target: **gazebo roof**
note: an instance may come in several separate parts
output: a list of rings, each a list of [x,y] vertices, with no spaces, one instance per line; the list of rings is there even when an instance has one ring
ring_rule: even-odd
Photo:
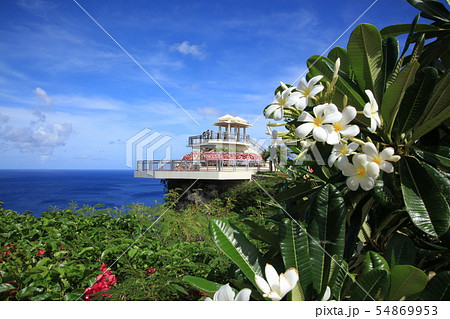
[[[234,117],[229,114],[226,114],[226,115],[219,118],[218,117],[218,122],[217,122],[212,125],[219,126],[226,126],[230,125],[232,127],[250,127],[251,125],[245,120],[239,117]]]

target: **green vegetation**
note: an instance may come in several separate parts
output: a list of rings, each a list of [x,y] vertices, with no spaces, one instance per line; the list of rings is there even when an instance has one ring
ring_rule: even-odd
[[[93,295],[90,299],[125,300],[197,300],[203,297],[182,279],[184,275],[196,276],[220,283],[227,282],[231,271],[228,260],[215,246],[208,233],[208,220],[219,217],[231,220],[244,227],[244,220],[234,210],[253,211],[245,220],[258,220],[260,215],[245,204],[264,209],[261,197],[247,192],[248,197],[245,203],[239,203],[240,199],[232,198],[234,191],[208,203],[198,201],[177,212],[172,204],[180,194],[172,190],[167,194],[165,203],[155,207],[148,207],[138,204],[120,208],[106,208],[86,206],[78,209],[74,203],[67,209],[44,212],[40,218],[27,214],[20,214],[0,207],[0,300],[82,300],[85,289],[94,285],[97,276],[101,274],[100,267],[104,262],[117,278],[117,283],[109,287],[108,293]]]

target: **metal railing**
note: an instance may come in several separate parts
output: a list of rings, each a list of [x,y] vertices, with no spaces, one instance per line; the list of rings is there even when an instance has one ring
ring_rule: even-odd
[[[224,132],[211,131],[208,133],[188,137],[188,146],[191,146],[197,144],[205,143],[211,141],[226,141],[246,143],[250,143],[250,136],[248,135],[232,134],[234,133],[228,134],[226,131]]]
[[[266,162],[257,160],[239,159],[203,159],[199,160],[138,160],[136,170],[139,171],[210,171],[234,171],[265,170],[268,168]]]

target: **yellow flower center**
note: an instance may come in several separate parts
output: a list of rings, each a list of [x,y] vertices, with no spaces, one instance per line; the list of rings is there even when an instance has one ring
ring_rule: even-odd
[[[303,92],[304,97],[305,96],[307,96],[311,93],[311,89],[310,88],[306,88]]]
[[[372,162],[374,162],[379,165],[381,165],[381,163],[382,161],[380,157],[375,157],[377,158],[374,158],[373,157]]]
[[[348,149],[348,148],[346,145],[342,147],[340,151],[341,154],[344,155],[347,153]]]
[[[366,173],[366,172],[365,168],[359,168],[356,170],[357,174],[357,175],[361,176],[361,177],[365,175]]]
[[[342,124],[340,123],[334,123],[333,126],[334,131],[338,132],[342,130]]]
[[[323,121],[323,118],[319,116],[318,117],[314,119],[313,124],[318,127],[320,127]]]

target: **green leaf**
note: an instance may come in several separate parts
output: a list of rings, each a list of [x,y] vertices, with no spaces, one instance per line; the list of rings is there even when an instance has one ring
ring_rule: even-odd
[[[312,296],[311,294],[312,282],[312,273],[311,262],[309,252],[310,248],[309,241],[310,240],[306,231],[305,224],[287,218],[282,220],[279,231],[280,239],[280,248],[285,268],[286,269],[293,267],[297,269],[299,273],[299,280],[297,285],[299,289],[296,295],[299,299],[297,300],[311,300]]]
[[[62,257],[62,256],[67,254],[70,252],[66,250],[60,250],[62,251],[58,251],[54,253],[54,257],[58,259]]]
[[[391,284],[389,296],[389,300],[395,301],[400,299],[404,296],[415,294],[421,292],[425,287],[427,283],[427,275],[421,270],[413,266],[409,265],[398,265],[392,268],[391,275]]]
[[[443,4],[437,1],[433,0],[408,0],[408,2],[418,9],[422,11],[421,15],[425,18],[430,19],[435,21],[446,22],[450,22],[450,15],[448,11]]]
[[[216,283],[202,278],[186,275],[187,276],[183,276],[182,281],[183,281],[189,284],[194,288],[202,292],[203,292],[212,298],[215,293],[219,290],[221,286],[224,286],[222,284]]]
[[[405,93],[407,88],[413,83],[416,72],[420,66],[417,61],[413,61],[402,69],[398,75],[396,79],[387,89],[383,96],[382,103],[380,109],[380,113],[383,120],[383,126],[385,131],[389,136],[392,131],[392,128]]]
[[[378,102],[381,101],[382,91],[382,74],[380,74],[383,58],[381,36],[378,30],[375,26],[368,24],[360,24],[355,28],[350,36],[347,48],[348,53],[355,76],[357,82],[362,91],[369,89],[373,92]]]
[[[325,290],[328,283],[331,259],[331,256],[336,255],[338,263],[342,260],[344,251],[345,237],[345,204],[342,194],[332,184],[328,184],[321,189],[312,200],[311,207],[309,214],[308,232],[312,238],[310,242],[310,254],[312,266],[313,284],[319,295]]]
[[[436,237],[447,232],[450,225],[450,208],[447,199],[450,193],[450,181],[432,167],[411,157],[403,157],[400,162],[400,172],[401,186],[407,211],[413,222],[417,227],[429,235]]]
[[[26,299],[35,295],[36,295],[40,294],[43,290],[43,288],[39,287],[32,286],[28,286],[24,288],[17,292],[16,297],[19,300]]]
[[[382,72],[383,80],[383,92],[385,91],[387,80],[389,76],[395,68],[396,63],[399,55],[399,41],[394,37],[388,37],[387,39],[383,40],[382,44],[383,54]]]
[[[264,228],[264,227],[260,226],[251,220],[244,220],[245,224],[251,227],[251,232],[250,230],[249,236],[255,239],[259,240],[273,246],[279,247],[279,241],[278,236],[271,231]]]
[[[129,250],[128,251],[128,256],[131,258],[133,258],[139,250],[139,248],[133,248]]]
[[[15,287],[9,283],[0,283],[0,293],[6,292],[11,290],[15,290]]]
[[[396,233],[390,240],[387,245],[386,250],[386,257],[391,269],[397,265],[413,265],[415,261],[416,253],[415,246],[412,240],[408,237],[404,235]]]
[[[334,48],[330,50],[327,56],[330,61],[336,62],[337,58],[340,58],[340,70],[341,70],[351,79],[353,79],[353,75],[354,76],[347,50],[345,48],[339,47],[334,47]]]
[[[449,171],[450,167],[450,147],[442,146],[436,146],[428,148],[422,145],[421,144],[420,149],[414,149],[414,152],[423,160],[427,162],[443,168]]]
[[[450,271],[445,271],[439,273],[430,280],[425,288],[420,295],[420,299],[424,300],[435,301],[446,301],[450,300]]]
[[[262,259],[258,250],[245,236],[237,227],[218,219],[214,219],[209,222],[209,229],[212,239],[221,251],[231,259],[241,270],[248,279],[256,286],[255,281],[255,274],[264,277],[262,271]]]
[[[372,251],[370,251],[366,254],[362,267],[362,274],[367,273],[371,271],[372,270],[380,269],[385,270],[389,273],[390,269],[389,265],[385,259],[379,254]]]
[[[348,265],[344,260],[339,264],[336,260],[335,255],[333,259],[335,262],[331,262],[331,267],[330,276],[328,281],[328,285],[331,290],[331,299],[342,300],[344,296],[344,292],[349,274]]]
[[[78,254],[78,256],[80,256],[84,254],[85,252],[94,250],[94,247],[86,247],[82,249]]]
[[[419,70],[416,75],[414,83],[407,89],[404,97],[401,103],[398,115],[398,130],[399,134],[407,132],[413,128],[422,115],[434,89],[438,79],[438,74],[436,68],[426,67]]]
[[[400,35],[409,33],[411,29],[411,24],[399,24],[395,25],[391,25],[386,27],[379,31],[383,39],[385,39],[389,37],[396,37]],[[416,24],[414,31],[420,33],[432,32],[445,31],[445,29],[440,28],[436,26],[428,24]]]
[[[318,189],[320,187],[314,187],[309,183],[301,183],[297,184],[293,187],[285,189],[276,194],[274,198],[277,202],[281,202],[289,199],[294,198],[300,199],[312,193]]]
[[[351,296],[350,300],[355,301],[380,300],[383,300],[389,289],[390,281],[390,276],[389,272],[384,269],[374,269],[360,276],[355,284],[355,288]]]
[[[431,131],[450,118],[450,105],[449,105],[433,118],[421,125],[416,129],[413,132],[413,134],[411,138],[411,141],[415,141],[424,135]]]
[[[413,135],[411,138],[411,144],[417,140],[422,136],[429,132],[433,129],[438,126],[450,117],[450,72],[447,72],[444,77],[439,80],[435,87],[431,97],[428,103],[422,116],[417,122],[413,131]]]

